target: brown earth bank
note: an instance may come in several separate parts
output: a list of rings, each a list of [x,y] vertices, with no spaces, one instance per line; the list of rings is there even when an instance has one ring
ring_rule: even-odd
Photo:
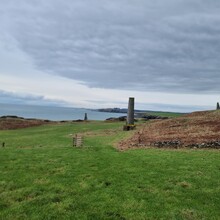
[[[15,116],[3,116],[1,117],[0,118],[0,130],[9,130],[13,129],[26,128],[35,126],[39,126],[45,124],[52,123],[54,123],[48,120],[32,119],[26,119],[21,117]]]
[[[118,148],[122,150],[133,148],[153,147],[164,148],[182,148],[186,147],[197,148],[213,148],[220,149],[220,110],[215,111],[210,111],[194,112],[190,114],[182,116],[177,118],[165,120],[151,121],[146,123],[140,128],[138,128],[134,135],[128,139],[122,141],[118,144]]]
[[[86,123],[91,122],[88,120],[86,121],[78,119],[79,120],[69,120],[55,121],[39,119],[31,118],[26,118],[15,116],[1,116],[0,119],[0,130],[8,130],[25,128],[37,126],[48,124],[57,124],[71,122],[82,122]]]

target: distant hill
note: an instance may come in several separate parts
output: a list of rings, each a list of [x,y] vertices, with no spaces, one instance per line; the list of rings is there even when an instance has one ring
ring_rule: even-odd
[[[123,149],[132,148],[144,147],[151,146],[162,148],[167,148],[172,147],[177,148],[182,147],[205,148],[216,148],[220,149],[220,110],[215,111],[207,111],[195,112],[176,118],[160,121],[154,121],[145,124],[128,140],[123,141],[119,144],[119,148]]]

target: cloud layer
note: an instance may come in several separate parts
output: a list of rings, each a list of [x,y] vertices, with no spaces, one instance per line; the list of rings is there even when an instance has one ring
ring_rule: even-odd
[[[48,99],[43,96],[38,96],[22,94],[18,94],[10,92],[7,92],[0,90],[0,97],[1,103],[6,103],[20,104],[31,105],[50,106],[58,106],[67,105],[67,103],[63,102],[60,100],[52,100]]]
[[[34,1],[22,0],[18,2],[13,0],[2,0],[1,4],[5,6],[0,8],[0,25],[4,31],[6,41],[9,36],[15,39],[19,48],[29,55],[37,69],[51,74],[78,80],[90,87],[134,90],[145,91],[156,91],[174,93],[218,93],[220,89],[219,85],[220,79],[220,24],[220,2],[216,0],[207,1],[199,0],[159,0],[155,1],[145,0],[132,1],[128,0],[64,0],[42,0]]]

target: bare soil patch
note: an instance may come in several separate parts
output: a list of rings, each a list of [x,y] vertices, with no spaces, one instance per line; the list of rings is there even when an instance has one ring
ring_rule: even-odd
[[[131,148],[137,148],[150,146],[163,147],[173,147],[177,148],[182,147],[187,147],[206,148],[204,147],[213,148],[220,148],[220,110],[216,111],[210,111],[196,112],[176,118],[167,120],[152,121],[146,124],[135,132],[135,134],[130,138],[126,140],[120,142],[118,146],[120,150]]]

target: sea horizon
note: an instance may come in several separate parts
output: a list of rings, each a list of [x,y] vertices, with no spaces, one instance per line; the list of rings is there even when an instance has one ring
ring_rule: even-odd
[[[80,108],[74,107],[52,106],[35,105],[31,104],[18,104],[0,103],[0,117],[5,116],[14,116],[26,118],[31,118],[47,120],[52,120],[56,121],[65,120],[83,120],[86,112],[89,120],[105,120],[108,118],[115,117],[119,117],[127,114],[123,113],[117,113],[103,112],[99,112],[98,109]]]

